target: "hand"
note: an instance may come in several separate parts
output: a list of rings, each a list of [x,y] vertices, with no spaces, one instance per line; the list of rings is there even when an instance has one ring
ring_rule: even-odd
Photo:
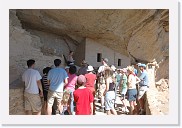
[[[43,97],[43,93],[42,90],[39,94],[42,99]]]

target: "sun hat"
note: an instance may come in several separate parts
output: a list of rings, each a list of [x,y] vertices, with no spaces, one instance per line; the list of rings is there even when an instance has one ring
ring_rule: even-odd
[[[87,71],[93,71],[94,70],[93,66],[89,65],[87,69]]]
[[[127,66],[127,70],[130,71],[134,72],[134,67],[132,66]]]
[[[69,66],[65,66],[65,69],[69,69],[70,67]]]
[[[86,84],[86,79],[84,75],[79,75],[77,79],[77,83],[80,85],[84,84],[85,82]]]
[[[126,67],[125,69],[124,67],[122,70],[121,68],[122,72],[126,73],[127,71]]]

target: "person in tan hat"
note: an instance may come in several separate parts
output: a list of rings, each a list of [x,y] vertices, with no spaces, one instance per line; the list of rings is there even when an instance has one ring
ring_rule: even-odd
[[[88,64],[84,59],[81,64],[81,67],[78,71],[77,75],[84,75],[88,72],[87,71]]]
[[[77,79],[78,89],[77,89],[73,92],[74,98],[74,100],[76,104],[76,115],[93,115],[93,101],[94,99],[92,93],[89,89],[85,87],[86,79],[84,75],[79,75]]]
[[[94,98],[95,96],[95,85],[97,77],[96,76],[93,72],[94,70],[93,66],[89,65],[87,71],[89,73],[85,74],[86,80],[86,85],[85,86],[89,89],[90,89],[93,95]],[[93,102],[93,114],[95,114],[95,102]]]
[[[128,81],[127,88],[128,89],[127,92],[128,99],[130,106],[130,113],[131,115],[135,114],[134,111],[136,108],[136,103],[137,93],[136,84],[140,82],[140,79],[135,75],[134,71],[134,67],[130,66],[127,67],[128,75],[128,79],[127,83]]]

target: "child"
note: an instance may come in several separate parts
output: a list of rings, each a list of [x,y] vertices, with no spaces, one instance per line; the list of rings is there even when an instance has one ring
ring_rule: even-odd
[[[78,89],[73,92],[74,98],[74,100],[76,104],[76,115],[93,115],[93,101],[94,99],[92,93],[89,89],[85,87],[86,79],[84,75],[79,75],[77,80],[78,88]]]
[[[69,102],[70,98],[70,91],[68,90],[64,90],[63,97],[62,101],[61,102],[63,108],[60,110],[64,110],[61,112],[60,111],[61,115],[70,115],[70,110],[69,112],[70,108],[69,110],[70,103],[69,105],[70,100]]]
[[[43,108],[44,114],[46,114],[47,108],[47,96],[49,88],[49,86],[47,78],[48,72],[52,69],[49,67],[47,67],[43,69],[43,74],[44,74],[42,78],[43,94],[44,98],[44,103]]]

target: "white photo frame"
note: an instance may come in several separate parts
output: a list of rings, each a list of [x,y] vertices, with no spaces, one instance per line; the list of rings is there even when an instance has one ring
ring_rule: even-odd
[[[171,125],[175,126],[179,125],[180,116],[179,114],[180,110],[179,95],[179,69],[179,62],[178,23],[178,0],[158,0],[154,1],[148,0],[135,0],[137,1],[129,0],[104,0],[106,1],[98,0],[75,0],[77,1],[71,0],[64,1],[58,0],[51,1],[49,0],[39,1],[35,0],[27,1],[6,0],[5,3],[7,4],[1,4],[0,13],[3,17],[0,22],[1,24],[0,34],[2,38],[2,43],[4,43],[1,48],[1,52],[0,56],[3,58],[3,62],[1,62],[1,66],[3,69],[1,76],[0,87],[1,109],[1,117],[0,122],[4,125],[75,125],[79,126],[94,125],[117,126],[122,125],[126,126],[149,125],[164,125],[168,126]],[[45,115],[39,116],[15,115],[9,115],[9,9],[169,9],[169,52],[170,56],[169,69],[169,84],[173,87],[169,88],[170,90],[170,98],[169,115],[158,115],[157,116],[151,115],[145,115],[119,116],[49,116]]]

